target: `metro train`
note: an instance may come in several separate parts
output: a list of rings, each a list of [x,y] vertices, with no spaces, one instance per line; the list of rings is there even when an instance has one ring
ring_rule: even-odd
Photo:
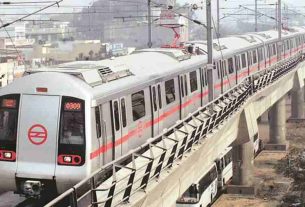
[[[207,46],[205,41],[185,42],[181,48],[159,48],[139,50],[130,55],[99,61],[85,61],[68,63],[49,68],[28,70],[26,75],[0,90],[0,172],[0,191],[13,191],[28,196],[37,197],[47,189],[56,193],[63,192],[102,166],[118,158],[144,143],[150,138],[155,136],[192,112],[208,103],[208,89],[206,65],[207,61]],[[276,31],[261,32],[227,37],[214,41],[214,83],[215,97],[219,96],[249,76],[278,62],[277,51],[278,40]],[[282,48],[281,57],[286,59],[294,55],[303,53],[305,49],[305,27],[283,30]]]
[[[206,173],[195,183],[190,186],[182,195],[176,202],[176,207],[205,207],[212,204],[216,197],[219,191],[223,186],[229,182],[233,175],[232,147],[228,147],[210,167]]]

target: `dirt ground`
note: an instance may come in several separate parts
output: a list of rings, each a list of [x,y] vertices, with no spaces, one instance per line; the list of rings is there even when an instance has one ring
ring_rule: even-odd
[[[255,181],[256,195],[254,196],[233,195],[225,194],[221,195],[219,199],[213,204],[213,207],[245,207],[243,206],[252,207],[273,207],[280,206],[283,197],[286,193],[290,191],[292,184],[293,179],[285,177],[282,173],[276,173],[276,166],[282,158],[283,158],[288,154],[284,152],[266,151],[262,151],[255,159],[254,163],[255,167],[255,173],[254,171]],[[287,123],[287,130],[286,135],[289,142],[289,152],[293,151],[303,149],[305,148],[305,121],[301,123]],[[259,124],[259,135],[262,140],[267,143],[269,139],[269,130],[267,114],[265,114]],[[290,117],[290,100],[287,100],[287,117]]]

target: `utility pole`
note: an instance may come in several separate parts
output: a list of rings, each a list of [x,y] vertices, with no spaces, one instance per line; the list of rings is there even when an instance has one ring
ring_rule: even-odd
[[[257,6],[257,0],[255,0],[255,32],[258,32],[258,6],[257,8],[258,4]]]
[[[211,4],[211,0],[206,0],[206,11],[207,29],[207,45],[208,61],[207,68],[208,86],[208,94],[209,102],[212,102],[214,99],[214,87],[213,68],[213,34],[212,29],[213,31],[212,24],[212,15]]]
[[[282,46],[282,19],[281,4],[281,0],[278,0],[278,13],[277,11],[278,15],[277,21],[278,23],[278,60],[281,60]]]
[[[275,28],[278,28],[278,2],[276,2],[275,5],[275,21],[276,19],[275,24]]]
[[[151,0],[148,0],[148,47],[151,48],[152,46],[152,24],[151,9]]]
[[[220,36],[220,9],[219,0],[217,0],[217,33],[218,39]]]

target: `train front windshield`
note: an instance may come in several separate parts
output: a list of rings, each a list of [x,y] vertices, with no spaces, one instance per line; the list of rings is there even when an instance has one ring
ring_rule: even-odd
[[[0,160],[9,161],[15,161],[16,147],[17,131],[18,121],[19,95],[8,95],[6,96],[0,97]]]
[[[189,187],[189,188],[177,201],[178,204],[195,204],[199,202],[199,198],[197,185],[194,184]]]
[[[62,97],[62,102],[59,134],[58,163],[60,165],[69,165],[80,166],[85,163],[85,105],[84,101],[76,98],[70,97]]]

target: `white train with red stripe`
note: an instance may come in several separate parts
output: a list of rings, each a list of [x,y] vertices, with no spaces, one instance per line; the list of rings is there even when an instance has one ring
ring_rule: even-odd
[[[125,154],[130,150],[146,142],[148,138],[156,136],[161,132],[200,107],[206,105],[208,100],[206,66],[207,59],[205,42],[194,42],[185,43],[184,49],[152,49],[140,50],[131,55],[102,61],[75,62],[61,65],[52,68],[29,71],[27,75],[0,90],[0,191],[7,191],[12,190],[28,196],[37,196],[45,189],[52,189],[54,193],[60,193],[78,182],[100,167]],[[215,92],[217,96],[240,82],[248,76],[277,62],[277,31],[268,31],[259,33],[228,37],[214,41],[215,67],[214,73],[215,79]],[[287,58],[293,55],[304,51],[305,33],[305,28],[297,28],[290,31],[283,31],[283,48],[282,57]]]

